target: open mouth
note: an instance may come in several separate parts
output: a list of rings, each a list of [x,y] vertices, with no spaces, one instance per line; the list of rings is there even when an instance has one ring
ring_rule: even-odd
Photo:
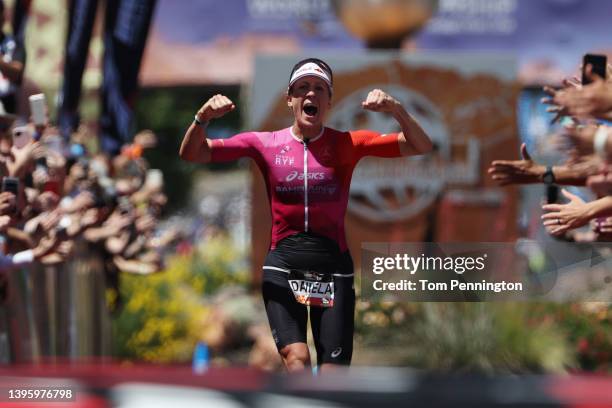
[[[305,105],[303,109],[306,115],[310,116],[314,116],[317,114],[318,110],[318,109],[316,106],[312,105]]]

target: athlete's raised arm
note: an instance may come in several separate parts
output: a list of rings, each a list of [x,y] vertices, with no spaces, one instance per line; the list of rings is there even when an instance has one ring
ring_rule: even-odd
[[[235,109],[235,105],[230,99],[223,95],[217,94],[210,98],[197,112],[194,120],[186,132],[180,147],[179,155],[183,160],[200,163],[208,163],[211,158],[210,140],[207,137],[207,126],[209,121],[213,119],[218,118]]]
[[[370,91],[365,101],[362,102],[362,108],[376,112],[385,112],[390,113],[399,124],[402,131],[399,133],[398,140],[401,154],[404,156],[418,155],[430,152],[433,147],[431,140],[414,118],[406,111],[399,101],[380,89],[375,89]]]

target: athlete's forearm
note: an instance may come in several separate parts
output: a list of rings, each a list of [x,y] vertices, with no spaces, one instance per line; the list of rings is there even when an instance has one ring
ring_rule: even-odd
[[[199,125],[194,121],[190,126],[186,132],[180,147],[179,156],[184,160],[194,162],[206,163],[210,161],[211,153],[205,124]]]
[[[398,104],[397,108],[393,113],[393,117],[399,124],[402,131],[399,135],[400,150],[403,156],[412,155],[417,155],[427,153],[431,151],[433,147],[431,140],[422,128],[402,106]]]

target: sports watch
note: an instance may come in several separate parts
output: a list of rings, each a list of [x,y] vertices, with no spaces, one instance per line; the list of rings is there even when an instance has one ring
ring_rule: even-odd
[[[544,173],[543,172],[542,180],[546,185],[550,185],[555,184],[556,180],[553,171],[552,166],[546,166],[546,169]]]
[[[208,125],[208,121],[200,121],[198,118],[197,112],[194,117],[194,123],[198,126],[202,126],[206,127]]]

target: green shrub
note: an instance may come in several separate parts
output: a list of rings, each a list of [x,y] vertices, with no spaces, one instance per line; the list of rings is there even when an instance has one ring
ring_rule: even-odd
[[[185,362],[190,360],[194,346],[206,329],[205,324],[212,309],[205,302],[205,296],[212,294],[224,285],[241,285],[246,286],[248,277],[244,263],[244,256],[235,249],[229,239],[221,236],[208,240],[189,255],[177,255],[170,260],[165,271],[149,276],[134,275],[123,273],[121,277],[121,294],[125,302],[124,308],[113,322],[113,333],[114,353],[117,358],[141,360],[152,362]]]

